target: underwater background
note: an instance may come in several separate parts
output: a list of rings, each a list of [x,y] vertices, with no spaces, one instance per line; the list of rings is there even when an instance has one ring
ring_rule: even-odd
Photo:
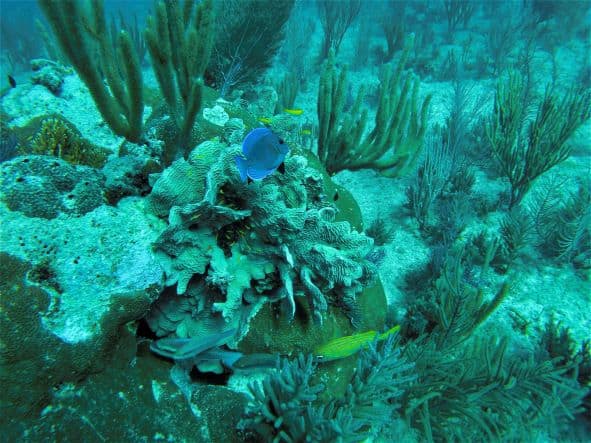
[[[154,1],[0,0],[0,441],[13,442],[490,442],[587,442],[591,436],[591,2],[571,0],[468,1],[252,0]]]

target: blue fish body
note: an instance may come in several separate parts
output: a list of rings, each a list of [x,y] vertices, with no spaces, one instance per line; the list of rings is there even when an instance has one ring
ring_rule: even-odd
[[[257,128],[249,132],[245,138],[242,145],[242,156],[236,156],[235,158],[242,182],[246,182],[249,178],[255,180],[264,178],[272,173],[282,164],[289,149],[287,145],[280,137],[267,128]]]

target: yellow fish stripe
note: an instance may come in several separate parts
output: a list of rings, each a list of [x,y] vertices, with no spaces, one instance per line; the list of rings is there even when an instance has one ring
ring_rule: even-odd
[[[303,114],[303,109],[287,109],[288,108],[284,109],[284,113],[285,112],[292,115],[298,116],[302,114]]]
[[[353,355],[372,342],[378,335],[378,340],[384,340],[389,336],[399,331],[400,327],[401,326],[397,325],[382,334],[379,334],[375,331],[369,331],[362,333],[338,338],[320,346],[314,350],[314,354],[317,359],[321,361],[329,361],[344,358]]]
[[[261,117],[257,119],[259,120],[258,121],[264,124],[271,124],[273,119],[265,117]]]

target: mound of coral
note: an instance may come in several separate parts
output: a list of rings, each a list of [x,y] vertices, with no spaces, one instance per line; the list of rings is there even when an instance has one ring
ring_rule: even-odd
[[[235,163],[239,145],[228,146],[215,141],[207,141],[196,147],[186,160],[180,159],[154,178],[153,190],[148,199],[148,206],[155,214],[168,218],[168,226],[153,245],[166,273],[166,285],[177,288],[158,301],[148,317],[148,323],[159,337],[174,333],[180,337],[190,337],[235,328],[239,330],[234,343],[248,331],[249,320],[265,302],[281,301],[284,316],[291,321],[296,314],[296,299],[304,297],[316,323],[322,324],[329,305],[341,306],[353,322],[358,320],[357,295],[376,279],[373,239],[354,230],[347,221],[335,221],[336,205],[324,194],[322,174],[308,165],[305,157],[295,154],[286,158],[284,174],[276,173],[264,180],[250,183],[241,182]]]

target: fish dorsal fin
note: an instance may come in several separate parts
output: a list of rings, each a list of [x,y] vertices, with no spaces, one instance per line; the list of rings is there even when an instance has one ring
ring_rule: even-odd
[[[259,141],[263,138],[267,136],[272,133],[268,128],[255,128],[249,133],[248,133],[243,142],[242,147],[242,152],[248,157],[249,155],[256,146]]]

